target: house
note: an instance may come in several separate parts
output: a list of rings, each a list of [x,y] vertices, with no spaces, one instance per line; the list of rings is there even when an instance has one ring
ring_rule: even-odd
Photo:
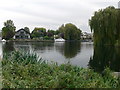
[[[93,34],[92,33],[82,32],[81,35],[81,39],[84,40],[90,40],[91,39],[92,41],[93,37]]]
[[[24,30],[26,29],[21,29],[17,31],[14,36],[14,39],[30,39],[30,33],[26,31]]]

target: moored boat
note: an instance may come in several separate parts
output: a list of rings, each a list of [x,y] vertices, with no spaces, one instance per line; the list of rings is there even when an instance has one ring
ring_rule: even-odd
[[[59,39],[54,39],[55,42],[65,42],[65,39],[61,38],[57,38]]]

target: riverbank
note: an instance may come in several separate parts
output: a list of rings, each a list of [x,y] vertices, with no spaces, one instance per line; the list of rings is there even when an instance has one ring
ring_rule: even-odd
[[[7,40],[7,42],[54,42],[54,40],[45,40],[33,39],[26,39],[22,40],[24,39],[21,39],[17,40]]]
[[[2,73],[3,77],[2,78],[3,80],[2,85],[3,83],[3,88],[118,88],[119,86],[119,82],[117,77],[113,76],[113,75],[109,69],[107,69],[104,71],[104,75],[97,73],[90,69],[86,69],[70,65],[71,64],[67,64],[57,65],[57,63],[50,63],[46,62],[41,59],[38,58],[36,54],[32,54],[24,52],[15,51],[9,54],[4,54],[4,57],[2,61]]]
[[[16,40],[8,40],[5,42],[57,42],[54,40],[45,40],[33,39],[18,39]],[[89,40],[91,41],[85,40],[87,41],[83,40],[72,40],[68,41],[70,40],[64,40],[67,42],[72,42],[76,41],[85,42],[93,43],[93,41]],[[56,41],[59,42],[65,42],[63,41]]]

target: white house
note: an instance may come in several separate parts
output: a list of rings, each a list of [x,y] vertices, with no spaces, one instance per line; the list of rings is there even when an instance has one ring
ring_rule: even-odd
[[[30,39],[30,33],[24,30],[25,29],[21,29],[17,31],[14,36],[14,39]]]
[[[81,37],[81,39],[92,39],[93,38],[93,34],[92,33],[82,32]]]

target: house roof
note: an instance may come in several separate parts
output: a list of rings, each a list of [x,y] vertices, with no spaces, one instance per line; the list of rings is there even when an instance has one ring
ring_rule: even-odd
[[[26,31],[26,30],[22,28],[23,29],[18,29],[20,30],[16,31],[16,33],[22,30],[29,34],[30,34],[30,33]]]

